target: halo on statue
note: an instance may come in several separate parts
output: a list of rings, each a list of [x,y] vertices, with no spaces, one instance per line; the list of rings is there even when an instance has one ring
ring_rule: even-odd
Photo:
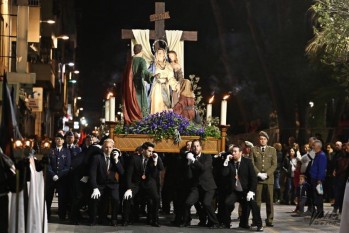
[[[164,49],[167,54],[168,50],[168,45],[166,41],[167,40],[162,39],[158,39],[154,41],[152,45],[152,50],[154,55],[155,55],[158,49]]]

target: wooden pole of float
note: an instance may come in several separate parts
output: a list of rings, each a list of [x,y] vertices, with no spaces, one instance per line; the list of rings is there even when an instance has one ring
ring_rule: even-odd
[[[114,132],[117,122],[113,121],[107,121],[104,123],[108,126],[109,130],[109,137],[114,140]]]
[[[221,146],[220,151],[225,151],[226,149],[226,143],[227,133],[227,129],[231,126],[229,125],[222,125],[220,126],[221,130]]]

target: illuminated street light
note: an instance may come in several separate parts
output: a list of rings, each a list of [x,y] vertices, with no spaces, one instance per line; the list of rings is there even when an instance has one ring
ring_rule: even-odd
[[[78,96],[77,99],[80,100],[83,98],[80,96]]]
[[[76,74],[79,74],[80,73],[79,70],[74,70],[75,75]]]
[[[45,20],[39,22],[41,23],[54,24],[55,24],[55,20],[49,19],[50,20]]]
[[[73,84],[77,83],[77,80],[73,79],[68,81]]]

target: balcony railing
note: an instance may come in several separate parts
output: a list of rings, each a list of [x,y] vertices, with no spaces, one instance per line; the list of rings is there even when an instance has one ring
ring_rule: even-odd
[[[40,0],[28,0],[28,5],[31,6],[40,6]]]

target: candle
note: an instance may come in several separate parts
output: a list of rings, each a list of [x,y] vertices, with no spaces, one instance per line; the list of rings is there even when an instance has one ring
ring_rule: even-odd
[[[109,100],[106,100],[105,103],[105,121],[110,121],[110,104]]]
[[[227,100],[229,97],[229,95],[225,95],[223,98],[223,99],[221,103],[221,115],[220,124],[222,125],[226,125],[227,113]]]
[[[110,113],[109,111],[110,117],[110,121],[115,122],[115,97],[110,97],[109,103],[110,107]]]
[[[206,123],[207,121],[209,126],[210,126],[212,121],[212,103],[214,99],[214,94],[210,99],[208,104],[207,105],[206,119]]]

